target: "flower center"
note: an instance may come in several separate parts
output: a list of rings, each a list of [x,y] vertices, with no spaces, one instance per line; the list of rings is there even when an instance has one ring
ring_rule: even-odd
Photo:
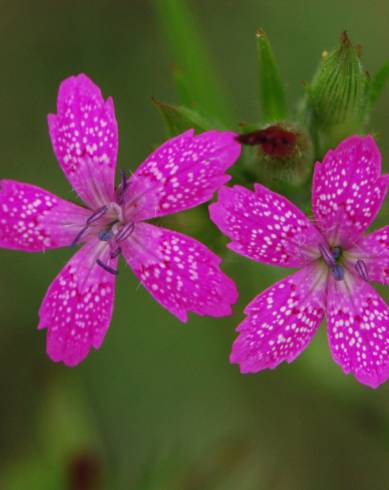
[[[335,280],[340,281],[344,279],[345,269],[341,263],[343,252],[341,247],[337,246],[330,248],[323,244],[319,244],[319,249],[323,259],[329,268]]]
[[[72,242],[72,246],[77,245],[85,234],[89,232],[89,236],[97,236],[101,242],[106,242],[110,249],[109,257],[111,261],[116,258],[121,254],[121,248],[120,243],[128,238],[134,230],[135,226],[133,222],[126,222],[122,208],[118,203],[114,202],[103,206],[92,213],[85,222],[85,226],[80,231]],[[95,261],[101,267],[112,274],[116,274],[119,272],[103,262],[99,258]]]
[[[345,272],[345,268],[344,263],[347,259],[347,263],[353,266],[361,279],[368,281],[368,272],[367,267],[364,261],[360,259],[357,259],[356,262],[350,261],[350,257],[346,258],[343,256],[345,255],[343,249],[339,246],[335,246],[330,248],[324,244],[320,244],[319,249],[322,257],[324,261],[329,268],[335,280],[339,281],[344,279]]]

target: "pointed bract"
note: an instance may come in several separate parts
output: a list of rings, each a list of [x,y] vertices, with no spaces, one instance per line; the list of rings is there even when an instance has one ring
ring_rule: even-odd
[[[286,118],[288,114],[284,86],[279,71],[278,65],[275,58],[271,44],[267,36],[263,30],[259,29],[256,33],[257,58],[259,73],[259,98],[260,102],[263,122],[267,123],[276,121],[280,121]]]
[[[190,109],[184,106],[177,106],[165,103],[155,99],[153,99],[153,103],[157,108],[163,118],[169,137],[174,137],[189,129],[193,129],[197,132],[203,132],[213,127],[213,125],[203,116],[193,109]]]

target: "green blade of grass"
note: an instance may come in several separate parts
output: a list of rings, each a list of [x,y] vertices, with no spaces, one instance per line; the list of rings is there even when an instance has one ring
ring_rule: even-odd
[[[189,87],[187,86],[187,82],[185,78],[185,75],[182,70],[178,67],[174,67],[172,72],[176,87],[176,91],[178,96],[178,100],[180,105],[185,106],[189,108],[193,108],[195,104],[194,103]]]
[[[199,32],[191,12],[184,0],[154,0],[155,12],[163,33],[168,43],[176,64],[182,71],[181,78],[184,77],[186,86],[189,90],[194,103],[206,113],[229,124],[233,121],[228,108],[226,107],[224,93],[217,76],[213,68],[213,64],[205,44]]]

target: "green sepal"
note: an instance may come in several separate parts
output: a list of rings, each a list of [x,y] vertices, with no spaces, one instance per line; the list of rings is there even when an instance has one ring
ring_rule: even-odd
[[[259,75],[259,99],[261,107],[263,123],[269,123],[283,120],[287,118],[288,112],[285,94],[284,87],[276,60],[269,39],[263,30],[257,30],[256,35],[257,56]]]
[[[175,136],[189,129],[193,129],[197,132],[202,132],[212,129],[224,129],[218,123],[209,120],[204,116],[192,109],[190,109],[184,106],[177,106],[159,101],[153,98],[152,101],[163,117],[168,134],[170,137]]]
[[[385,86],[385,85],[389,78],[389,61],[384,64],[372,78],[370,83],[369,98],[370,107],[372,108],[374,106],[382,92]]]

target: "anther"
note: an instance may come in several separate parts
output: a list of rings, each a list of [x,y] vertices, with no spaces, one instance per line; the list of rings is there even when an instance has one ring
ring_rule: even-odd
[[[97,210],[90,216],[89,217],[86,222],[86,226],[82,229],[79,232],[74,239],[71,244],[72,247],[78,244],[78,243],[91,224],[98,220],[106,213],[108,209],[107,206],[103,206]]]
[[[126,239],[131,235],[134,230],[135,226],[134,223],[129,223],[123,227],[116,236],[116,240],[118,241],[122,241]]]
[[[368,275],[367,268],[365,262],[359,259],[358,259],[356,263],[355,264],[355,268],[357,272],[362,279],[366,281],[368,281]]]
[[[104,216],[108,209],[107,206],[103,206],[94,212],[86,221],[87,225],[89,225],[97,221],[103,216]]]
[[[345,271],[343,266],[339,265],[335,265],[335,266],[331,268],[331,271],[335,280],[338,281],[340,281],[344,279],[344,275]]]
[[[108,229],[110,230],[105,230],[98,233],[98,238],[102,241],[107,242],[111,240],[114,234],[113,233],[112,229]]]
[[[103,269],[108,272],[114,275],[117,275],[118,273],[118,271],[109,266],[105,264],[99,259],[96,260],[97,265],[98,265]]]
[[[335,260],[339,259],[341,256],[342,255],[342,251],[341,247],[337,246],[336,246],[332,248],[332,254]]]
[[[319,249],[322,256],[327,265],[332,268],[336,267],[336,263],[335,259],[333,255],[330,251],[325,245],[321,244],[319,244]]]

